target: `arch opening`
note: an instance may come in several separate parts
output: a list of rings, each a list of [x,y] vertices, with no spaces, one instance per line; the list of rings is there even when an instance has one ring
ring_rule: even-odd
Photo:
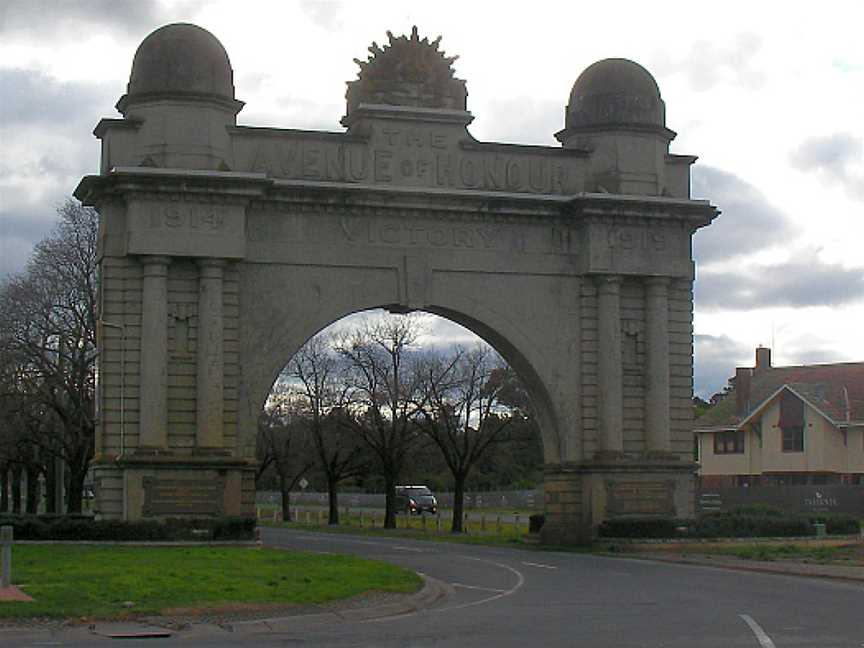
[[[259,428],[259,454],[270,447],[268,426],[280,421],[283,437],[294,424],[295,443],[306,443],[313,456],[314,470],[299,456],[284,460],[288,481],[298,482],[299,471],[308,471],[308,480],[320,491],[330,490],[330,523],[338,523],[337,484],[347,474],[349,490],[391,492],[394,486],[383,453],[400,451],[378,447],[380,440],[351,419],[379,410],[365,401],[369,387],[364,381],[377,370],[374,364],[364,365],[358,376],[354,348],[380,332],[391,333],[403,326],[410,349],[383,360],[412,366],[398,380],[414,403],[404,411],[385,403],[384,418],[395,418],[413,408],[409,448],[396,472],[400,482],[429,484],[433,490],[448,492],[447,507],[453,506],[453,530],[461,530],[465,489],[484,491],[532,490],[542,486],[544,457],[551,443],[555,452],[552,404],[539,376],[519,349],[491,327],[452,309],[432,308],[408,313],[370,309],[355,311],[321,327],[304,340],[296,339],[289,352],[278,354],[268,394],[262,401],[262,424]],[[286,485],[280,467],[263,476],[261,488]],[[346,448],[367,465],[344,468],[336,463],[345,459]],[[432,421],[444,411],[460,421],[449,430],[450,422]],[[357,439],[334,439],[335,430],[341,426],[341,434],[357,432]],[[347,394],[361,395],[362,413]],[[524,498],[532,507],[538,503],[533,496]],[[283,504],[283,515],[291,515],[291,509]],[[381,395],[386,400],[390,394],[385,388]],[[457,441],[452,432],[466,436]],[[377,347],[387,340],[375,339]]]

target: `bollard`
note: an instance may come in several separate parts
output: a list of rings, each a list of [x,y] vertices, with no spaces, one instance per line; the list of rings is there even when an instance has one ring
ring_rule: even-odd
[[[11,587],[11,558],[13,538],[13,527],[9,525],[0,527],[0,546],[2,546],[2,580],[0,580],[0,587],[5,588]]]
[[[516,535],[518,535],[521,533],[520,528],[520,515],[516,514],[515,517],[514,527]]]
[[[359,515],[359,527],[362,529],[364,526],[363,511],[361,508]]]
[[[440,511],[436,513],[436,533],[440,533],[441,529],[441,516]]]
[[[467,534],[469,530],[469,524],[468,526],[469,519],[468,512],[464,513],[463,522],[463,532]]]
[[[496,535],[500,536],[502,531],[501,517],[499,514],[496,519]]]

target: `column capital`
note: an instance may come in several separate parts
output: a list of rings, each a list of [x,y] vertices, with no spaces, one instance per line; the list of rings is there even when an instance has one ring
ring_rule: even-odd
[[[599,294],[619,294],[623,278],[619,275],[607,274],[601,274],[599,275],[594,275],[593,279]]]
[[[227,261],[221,258],[207,257],[202,257],[195,260],[196,265],[200,268],[223,268],[227,265]]]
[[[671,278],[663,276],[647,276],[649,277],[644,277],[643,282],[646,287],[655,289],[660,288],[668,288],[671,283]]]
[[[223,275],[223,271],[226,265],[225,260],[216,258],[200,258],[195,261],[199,271],[199,276],[203,279],[222,279]]]
[[[144,271],[144,276],[165,276],[167,273],[167,269],[173,259],[168,256],[148,255],[144,255],[139,257],[141,263]]]

